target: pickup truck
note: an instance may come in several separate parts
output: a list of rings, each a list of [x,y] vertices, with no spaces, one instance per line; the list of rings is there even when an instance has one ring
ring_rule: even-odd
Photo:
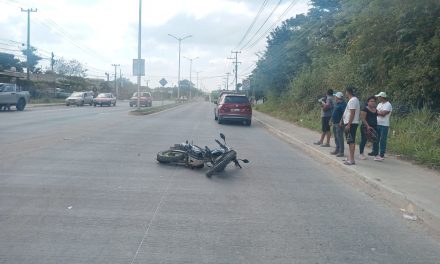
[[[25,91],[20,91],[19,87],[16,84],[0,83],[0,110],[4,107],[16,106],[17,111],[22,111],[24,110],[27,103],[29,102],[30,96],[29,92]]]

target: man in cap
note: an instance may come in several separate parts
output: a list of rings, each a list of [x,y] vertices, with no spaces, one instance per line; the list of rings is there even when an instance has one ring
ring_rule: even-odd
[[[340,127],[339,124],[341,120],[344,113],[346,107],[346,103],[344,99],[344,96],[342,92],[336,92],[338,93],[334,94],[336,104],[332,115],[333,130],[336,148],[333,152],[329,152],[333,155],[335,155],[338,157],[343,157],[344,155],[344,139],[343,137],[344,133],[344,129],[341,125]]]
[[[378,135],[379,149],[375,149],[368,155],[375,156],[374,161],[383,161],[385,156],[387,141],[388,134],[390,122],[390,118],[392,110],[392,106],[386,93],[385,92],[381,92],[375,96],[379,99],[380,103],[377,106],[377,121]]]

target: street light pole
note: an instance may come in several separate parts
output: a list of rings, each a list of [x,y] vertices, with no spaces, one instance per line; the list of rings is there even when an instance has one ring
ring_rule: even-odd
[[[113,64],[111,65],[115,67],[115,77],[114,82],[115,90],[116,98],[118,98],[118,94],[117,83],[117,67],[121,66],[119,65],[121,64]]]
[[[192,66],[193,60],[195,60],[199,58],[199,57],[192,58],[184,57],[185,58],[189,60],[190,62],[190,82],[189,87],[190,85],[189,90],[189,101],[193,100],[192,99],[191,87],[192,85]]]
[[[139,0],[139,20],[138,25],[139,23],[138,30],[138,59],[140,62],[141,58],[141,34],[142,16],[142,0]],[[137,108],[139,112],[140,110],[140,94],[141,80],[141,76],[140,73],[137,77],[137,84],[138,88],[137,95]]]
[[[203,72],[202,71],[198,71],[196,72],[197,76],[197,80],[196,85],[197,85],[197,89],[200,90],[199,87],[199,73]]]
[[[181,58],[181,41],[182,41],[188,38],[192,37],[192,35],[189,35],[182,38],[177,37],[171,34],[167,34],[170,36],[176,39],[179,43],[179,50],[178,67],[178,94],[177,96],[179,100],[180,98],[180,76]]]

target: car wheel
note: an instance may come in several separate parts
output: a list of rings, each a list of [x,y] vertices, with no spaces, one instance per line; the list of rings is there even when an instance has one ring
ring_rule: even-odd
[[[70,104],[68,103],[66,103],[66,106],[70,106]]]
[[[22,98],[20,100],[19,98],[18,104],[17,102],[16,109],[19,111],[23,111],[26,105],[26,101]]]
[[[217,117],[216,113],[214,113],[214,120],[218,120],[218,115]]]
[[[217,118],[217,120],[218,124],[222,124],[223,122],[223,121],[219,115]]]
[[[251,126],[251,120],[246,120],[245,123],[246,126]]]
[[[96,103],[93,104],[95,108],[97,105]]]
[[[91,103],[88,105],[92,106],[93,104],[93,102],[89,102]]]

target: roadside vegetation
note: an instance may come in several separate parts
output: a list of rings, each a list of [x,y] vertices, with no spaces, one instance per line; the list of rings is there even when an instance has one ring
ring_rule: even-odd
[[[391,152],[404,158],[413,160],[431,167],[440,168],[440,137],[438,132],[440,127],[440,2],[436,0],[405,1],[399,0],[311,0],[312,7],[307,15],[298,15],[287,20],[272,32],[268,38],[266,51],[261,55],[256,67],[249,78],[257,98],[263,96],[267,99],[265,105],[257,106],[259,110],[313,129],[319,129],[319,109],[316,100],[323,95],[329,87],[337,91],[343,91],[347,85],[354,85],[362,103],[367,97],[383,91],[390,95],[394,110],[391,122],[389,141],[389,148]]]
[[[39,98],[32,98],[30,102],[32,104],[58,104],[60,103],[65,104],[65,99],[61,98],[43,97]]]
[[[167,104],[162,106],[152,107],[140,108],[139,110],[137,109],[130,111],[130,114],[135,115],[147,115],[155,113],[169,109],[182,105],[182,103],[174,103],[172,104]]]
[[[409,160],[428,167],[436,169],[440,169],[440,114],[431,112],[427,108],[415,111],[405,115],[396,115],[392,116],[392,124],[389,135],[388,142],[388,151],[404,160]],[[281,119],[318,131],[320,130],[320,111],[318,107],[310,110],[301,105],[295,104],[289,104],[287,99],[277,103],[275,100],[270,100],[264,104],[257,105],[256,109],[260,111]],[[357,140],[360,141],[360,131],[358,130]]]

